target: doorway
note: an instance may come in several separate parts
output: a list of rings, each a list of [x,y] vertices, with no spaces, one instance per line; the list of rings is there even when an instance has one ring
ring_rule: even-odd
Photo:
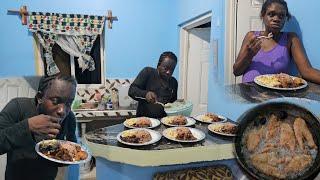
[[[247,32],[252,31],[256,31],[263,30],[264,26],[262,21],[260,18],[260,12],[262,5],[266,0],[237,0],[235,1],[227,1],[226,6],[225,5],[227,15],[226,20],[226,32],[225,55],[225,62],[224,60],[225,68],[225,84],[241,83],[241,76],[235,77],[233,74],[233,65],[239,52],[244,38]]]
[[[191,115],[195,115],[207,112],[208,100],[208,82],[210,55],[211,45],[210,47],[211,21],[211,12],[204,15],[196,18],[192,21],[180,27],[180,61],[179,70],[180,74],[179,85],[179,98],[191,101],[193,104],[193,110]]]

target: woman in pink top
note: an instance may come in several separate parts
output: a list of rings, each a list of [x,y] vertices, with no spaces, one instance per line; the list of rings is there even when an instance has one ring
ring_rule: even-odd
[[[233,68],[234,75],[237,76],[243,75],[242,82],[251,82],[256,76],[264,74],[289,73],[289,68],[290,60],[293,59],[302,77],[307,80],[315,83],[320,84],[320,71],[312,67],[304,51],[304,48],[298,36],[292,32],[281,32],[286,20],[289,20],[291,16],[288,10],[287,3],[283,0],[268,0],[263,4],[260,15],[265,25],[265,31],[257,32],[248,32],[244,39],[239,53]]]

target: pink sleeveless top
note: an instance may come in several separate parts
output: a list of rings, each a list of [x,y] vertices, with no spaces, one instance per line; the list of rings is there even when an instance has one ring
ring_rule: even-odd
[[[256,76],[266,74],[289,73],[289,69],[290,57],[289,52],[287,48],[288,38],[288,34],[287,32],[283,32],[279,42],[272,49],[268,51],[265,51],[261,49],[258,52],[253,58],[252,62],[248,68],[246,70],[242,78],[242,82],[252,82]],[[255,36],[259,36],[260,32],[254,32]]]

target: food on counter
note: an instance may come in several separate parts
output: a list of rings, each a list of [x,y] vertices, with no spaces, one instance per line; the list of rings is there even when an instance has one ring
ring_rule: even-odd
[[[120,137],[121,139],[122,140],[129,143],[138,143],[140,144],[148,142],[152,140],[151,134],[148,131],[139,129],[140,130],[127,130],[122,133]]]
[[[138,118],[131,118],[126,120],[125,122],[128,126],[142,128],[147,128],[152,126],[151,120],[149,118],[145,117],[140,117]]]
[[[185,127],[178,127],[180,128],[173,129],[170,131],[169,132],[168,136],[172,138],[172,139],[183,140],[195,140],[197,139],[192,133],[189,128]]]
[[[77,109],[96,109],[98,107],[98,103],[94,102],[88,102],[86,103],[81,103]]]
[[[305,84],[305,81],[302,79],[298,77],[293,77],[289,75],[284,73],[280,73],[280,74],[267,75],[263,75],[256,77],[256,80],[260,83],[270,87],[287,88],[292,88],[299,87]]]
[[[272,113],[263,118],[259,117],[251,123],[248,126],[244,132],[242,143],[243,148],[242,150],[247,163],[266,175],[276,178],[284,179],[297,177],[299,174],[303,173],[309,169],[315,161],[317,154],[318,148],[316,144],[305,120],[300,117],[292,116],[294,115],[281,116],[278,114]]]
[[[87,152],[86,152],[82,150],[80,145],[67,141],[49,140],[45,140],[39,144],[39,151],[43,154],[51,158],[57,159],[58,160],[74,162],[74,161],[78,161],[86,159],[88,156]]]
[[[168,124],[175,125],[186,125],[187,123],[187,118],[185,116],[179,115],[177,116],[170,116],[164,117],[164,121]]]
[[[233,123],[227,122],[225,123],[217,123],[210,125],[210,130],[216,132],[227,134],[235,134],[237,130],[237,125]]]

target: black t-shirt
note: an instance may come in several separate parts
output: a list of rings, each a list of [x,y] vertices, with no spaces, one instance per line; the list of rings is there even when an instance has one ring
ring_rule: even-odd
[[[145,67],[138,75],[134,81],[131,85],[128,92],[129,96],[138,101],[139,102],[136,115],[138,117],[143,116],[155,118],[161,118],[166,116],[164,109],[161,105],[157,104],[148,103],[147,101],[136,98],[135,97],[145,97],[147,92],[150,91],[154,92],[157,96],[159,102],[166,103],[170,103],[174,102],[177,98],[177,92],[178,84],[176,79],[172,76],[166,83],[161,79],[157,70],[157,69],[149,67]]]
[[[5,176],[6,180],[19,180],[23,179],[48,180],[54,179],[57,173],[57,167],[62,165],[47,160],[38,155],[35,151],[35,144],[44,138],[31,132],[30,132],[27,120],[31,117],[38,115],[36,110],[35,99],[33,98],[15,98],[8,103],[0,113],[0,154],[7,153],[7,163]],[[76,122],[74,114],[70,112],[61,125],[60,133],[57,135],[57,139],[65,139],[71,141],[76,142],[76,137],[75,132],[76,126]]]

